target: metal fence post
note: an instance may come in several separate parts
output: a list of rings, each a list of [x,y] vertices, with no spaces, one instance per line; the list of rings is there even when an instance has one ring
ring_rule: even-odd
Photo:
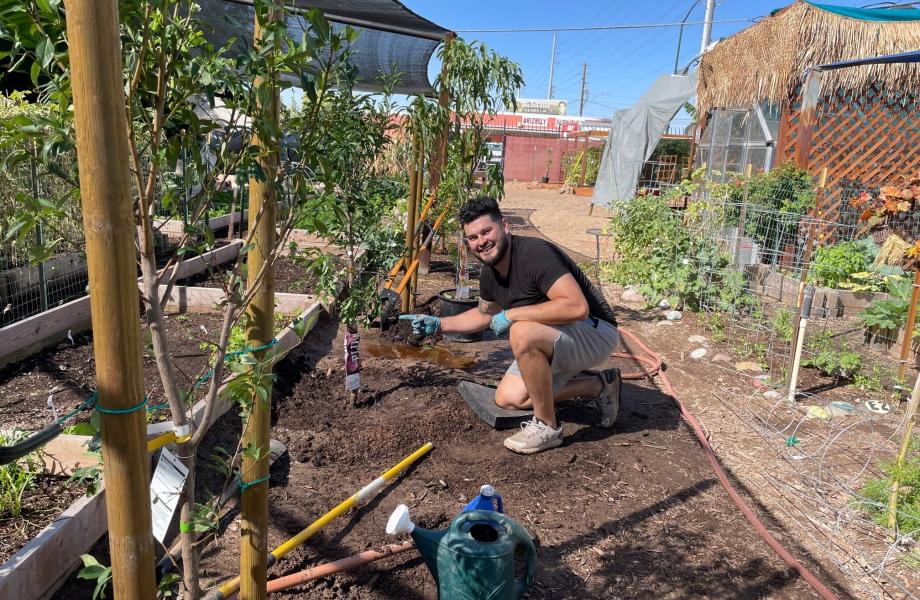
[[[39,291],[41,312],[47,311],[49,304],[48,299],[47,278],[44,260],[38,263]],[[36,202],[39,196],[39,188],[37,176],[36,161],[36,156],[37,150],[34,141],[30,141],[30,172],[32,192]],[[44,243],[43,227],[40,220],[36,225],[35,233],[36,237],[36,244],[41,247]]]

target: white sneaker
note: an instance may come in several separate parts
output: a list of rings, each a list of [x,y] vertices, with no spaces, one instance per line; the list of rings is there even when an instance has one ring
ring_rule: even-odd
[[[601,418],[597,425],[603,428],[609,428],[613,426],[618,418],[619,410],[619,400],[621,384],[620,370],[616,368],[611,368],[600,371],[597,375],[601,378],[602,388],[601,392],[594,402],[601,414]]]
[[[522,454],[532,454],[557,447],[562,443],[562,427],[561,423],[555,430],[535,417],[531,420],[521,423],[521,430],[517,433],[504,440],[504,446],[511,451]]]

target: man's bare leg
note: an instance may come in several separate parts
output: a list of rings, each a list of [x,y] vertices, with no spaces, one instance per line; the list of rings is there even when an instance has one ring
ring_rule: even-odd
[[[496,403],[502,408],[513,410],[528,410],[533,407],[523,379],[513,374],[506,374],[501,381],[496,392]],[[554,395],[554,404],[563,401],[575,398],[594,398],[600,394],[603,386],[598,375],[579,375],[572,379]]]
[[[556,420],[552,384],[551,362],[555,343],[559,336],[559,331],[551,327],[538,323],[523,321],[512,324],[510,335],[511,348],[520,368],[522,381],[528,393],[530,403],[534,411],[534,416],[554,429],[558,427]]]

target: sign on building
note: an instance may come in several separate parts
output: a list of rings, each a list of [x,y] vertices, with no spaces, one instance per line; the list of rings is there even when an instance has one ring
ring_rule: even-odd
[[[515,112],[520,113],[529,113],[553,115],[565,115],[567,104],[565,100],[546,99],[534,99],[516,98],[517,107]]]

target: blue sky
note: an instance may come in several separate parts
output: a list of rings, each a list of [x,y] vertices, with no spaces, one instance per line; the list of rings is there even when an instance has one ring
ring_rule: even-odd
[[[568,113],[577,115],[583,62],[587,64],[588,101],[583,112],[587,116],[609,117],[615,109],[630,106],[659,75],[673,70],[678,37],[678,27],[655,29],[625,30],[557,33],[554,85],[556,98],[569,100]],[[575,27],[596,25],[674,23],[683,19],[695,0],[552,0],[453,0],[402,0],[410,9],[444,27],[452,30],[514,28]],[[531,98],[546,98],[552,40],[552,32],[530,32],[526,33],[460,33],[466,40],[479,40],[520,64],[525,77],[525,86],[520,96]],[[713,21],[757,18],[767,15],[772,10],[789,4],[792,0],[717,0]],[[685,66],[699,51],[703,25],[695,24],[684,27],[680,66]],[[728,36],[752,24],[748,22],[716,23],[712,27],[712,40]],[[703,22],[706,1],[701,0],[691,13],[688,22]],[[845,6],[865,6],[872,0],[829,0],[825,2]],[[430,69],[436,73],[436,56]]]

